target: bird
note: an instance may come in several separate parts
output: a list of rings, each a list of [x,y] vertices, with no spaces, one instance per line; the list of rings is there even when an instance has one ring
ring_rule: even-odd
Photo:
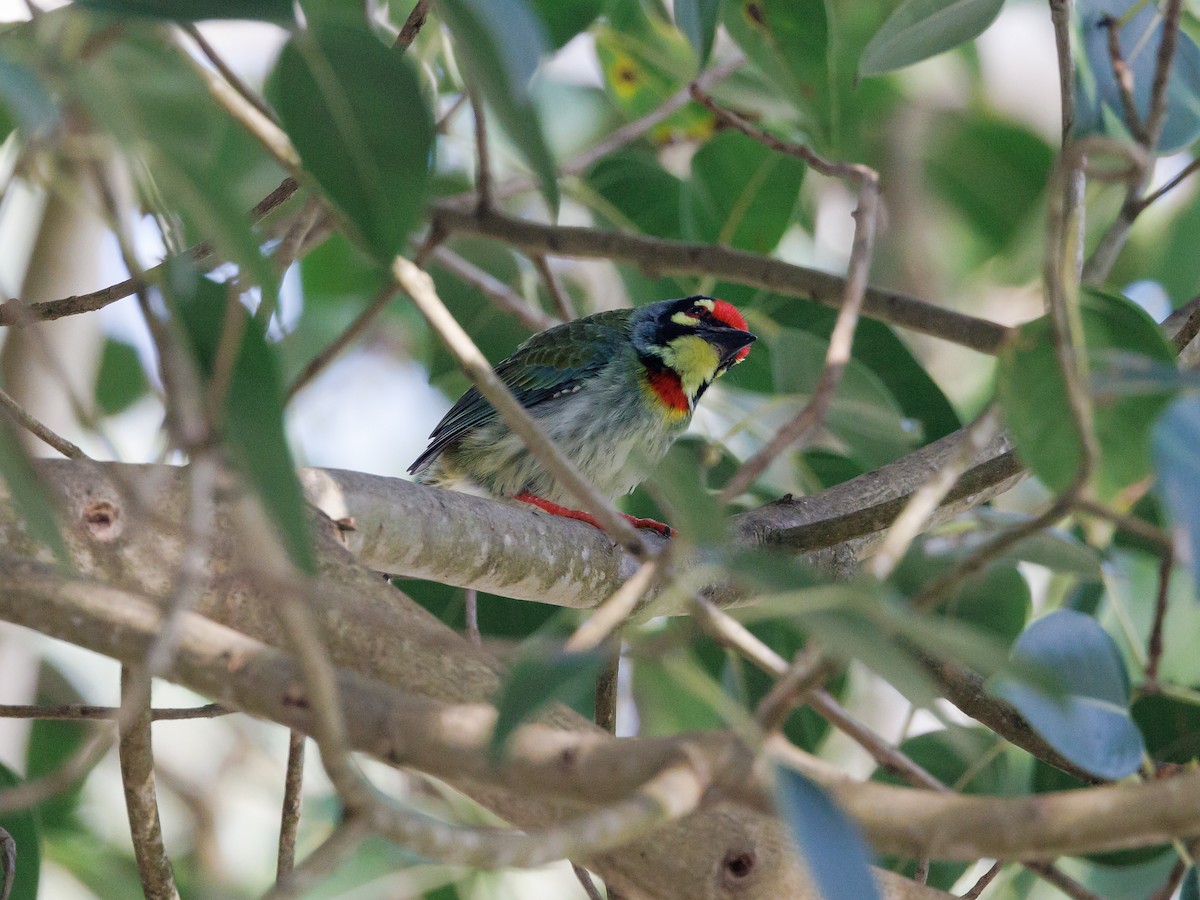
[[[494,368],[499,377],[557,447],[609,499],[626,494],[639,484],[688,426],[697,403],[714,380],[746,358],[755,339],[739,309],[727,301],[699,295],[584,316],[534,334]],[[568,506],[573,496],[547,472],[474,386],[467,390],[432,431],[427,448],[408,469],[417,482],[527,503],[554,515],[578,519],[603,528],[592,515]],[[661,522],[624,515],[632,525],[670,536],[673,530]]]

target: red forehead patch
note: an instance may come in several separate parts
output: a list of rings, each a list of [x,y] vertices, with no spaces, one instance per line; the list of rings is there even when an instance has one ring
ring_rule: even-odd
[[[744,318],[735,306],[726,301],[718,299],[714,301],[712,314],[714,318],[731,327],[748,332],[748,327]]]

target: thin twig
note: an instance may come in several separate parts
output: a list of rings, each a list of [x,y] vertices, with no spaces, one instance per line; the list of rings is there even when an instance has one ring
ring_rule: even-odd
[[[571,864],[574,873],[581,886],[585,892],[589,900],[603,900],[603,897],[588,871],[581,866],[572,862]]]
[[[809,693],[818,687],[836,670],[836,665],[822,656],[815,648],[806,648],[797,654],[790,667],[775,683],[759,703],[755,711],[755,719],[765,733],[781,728],[794,707],[804,700]]]
[[[982,874],[976,882],[965,894],[961,895],[962,900],[977,900],[981,896],[983,892],[998,875],[1003,867],[1003,862],[997,860],[988,870]]]
[[[116,719],[120,714],[120,707],[77,705],[45,706],[23,705],[0,705],[0,718],[29,719],[60,721],[103,721]],[[200,707],[169,708],[156,708],[151,711],[151,721],[175,721],[217,717],[228,715],[233,711],[218,704],[208,704]]]
[[[1122,25],[1121,21],[1111,16],[1105,16],[1098,22],[1099,26],[1105,28],[1108,36],[1107,43],[1110,64],[1125,117],[1131,133],[1141,142],[1145,143],[1145,133],[1134,97],[1133,73],[1123,57],[1120,45],[1120,32]]]
[[[407,259],[398,256],[391,267],[397,283],[408,295],[483,395],[497,411],[506,425],[514,432],[553,478],[576,498],[583,510],[593,515],[610,535],[641,560],[649,557],[648,548],[643,538],[596,488],[578,470],[547,437],[529,413],[513,396],[475,344],[446,308],[438,296],[431,277]]]
[[[1180,172],[1170,179],[1159,188],[1139,200],[1137,205],[1143,210],[1158,200],[1163,196],[1178,186],[1197,171],[1200,167],[1200,157],[1196,157],[1186,165]]]
[[[477,209],[482,212],[491,208],[494,203],[492,188],[492,176],[487,126],[484,103],[480,94],[474,87],[468,87],[467,92],[473,112],[473,124],[476,147],[476,160],[477,164],[476,179]]]
[[[87,455],[76,445],[56,433],[29,413],[13,398],[6,391],[0,390],[0,404],[14,422],[66,457],[72,459],[88,459]]]
[[[289,385],[285,393],[285,403],[289,401],[306,386],[365,331],[388,305],[397,293],[397,287],[389,281],[380,290],[364,310],[328,345],[324,348],[309,362]]]
[[[413,42],[424,25],[431,5],[431,0],[418,0],[397,36],[394,46],[401,50],[406,50]]]
[[[1153,685],[1157,683],[1159,669],[1164,647],[1163,632],[1169,600],[1169,590],[1174,561],[1173,548],[1169,546],[1163,553],[1160,560],[1154,618],[1147,646],[1147,662],[1145,671],[1146,681]]]
[[[0,305],[0,326],[21,326],[33,321],[48,321],[97,310],[135,294],[143,284],[138,278],[132,277],[90,293],[25,305],[14,299]],[[257,223],[292,197],[298,189],[298,183],[293,177],[287,177],[249,212],[251,222]],[[202,263],[212,258],[214,251],[211,241],[204,241],[183,253],[147,270],[145,276],[157,277],[168,266],[180,259],[188,259],[193,262]]]
[[[197,46],[208,60],[220,74],[238,93],[244,100],[252,105],[266,118],[278,124],[278,120],[275,113],[256,92],[251,89],[229,66],[215,50],[194,23],[184,23],[180,27]]]
[[[596,724],[610,734],[615,734],[616,730],[618,699],[618,684],[621,656],[620,642],[616,642],[610,649],[607,660],[598,675],[594,695],[594,720]]]
[[[350,815],[337,825],[328,837],[296,867],[290,870],[285,877],[280,878],[263,896],[261,900],[280,900],[306,895],[319,881],[332,873],[351,858],[362,842],[370,833],[370,823],[364,816]]]
[[[1171,900],[1190,867],[1189,862],[1180,856],[1176,861],[1167,877],[1161,886],[1148,896],[1147,900]]]
[[[551,269],[545,254],[533,254],[530,258],[542,279],[560,317],[564,321],[571,321],[578,316],[571,299]]]
[[[307,735],[294,729],[289,732],[289,748],[285,772],[284,793],[281,808],[281,820],[277,854],[276,883],[284,881],[294,869],[297,833],[301,816],[302,790]]]
[[[123,728],[119,742],[119,761],[133,848],[145,897],[149,900],[170,900],[179,896],[163,840],[155,789],[151,740],[150,692],[149,675],[144,669],[133,669],[126,666],[121,671],[122,703],[138,701],[139,708],[127,727]]]
[[[1051,864],[1044,863],[1026,862],[1024,867],[1034,873],[1050,884],[1056,887],[1072,900],[1103,900],[1102,896],[1092,892]]]
[[[560,320],[548,315],[529,303],[506,284],[445,246],[439,246],[430,255],[431,261],[475,288],[507,314],[511,315],[532,331],[541,331],[559,324]]]

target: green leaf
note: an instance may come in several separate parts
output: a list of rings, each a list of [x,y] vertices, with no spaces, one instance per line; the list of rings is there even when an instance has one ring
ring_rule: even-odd
[[[590,25],[600,13],[604,5],[603,0],[530,0],[530,5],[537,14],[546,28],[549,36],[551,48],[557,50]]]
[[[996,561],[1022,561],[1034,563],[1058,572],[1098,581],[1102,576],[1100,555],[1073,535],[1060,529],[1049,528],[1030,535],[996,557]],[[986,507],[982,507],[931,532],[921,545],[924,553],[949,560],[959,560],[973,553],[1008,529],[1028,523],[1032,516]]]
[[[38,896],[42,850],[41,845],[42,838],[41,827],[36,811],[27,809],[21,811],[6,813],[0,817],[0,825],[9,833],[16,847],[16,869],[10,896],[15,900],[32,900]],[[0,789],[18,786],[23,780],[5,765],[0,764]]]
[[[676,0],[674,7],[675,18],[677,26],[696,50],[701,70],[706,64],[711,51],[722,0]]]
[[[102,722],[38,719],[31,723],[24,767],[25,776],[31,780],[57,772],[79,750],[80,746],[107,724]],[[78,780],[37,805],[37,814],[44,833],[51,836],[51,843],[55,842],[57,832],[70,828],[85,787],[84,780]],[[59,706],[83,704],[87,701],[64,674],[51,663],[43,661],[39,668],[35,701],[42,706]]]
[[[1031,219],[1039,210],[1054,157],[1053,149],[1036,132],[1012,122],[979,116],[965,117],[956,115],[941,117],[933,128],[930,143],[923,151],[930,184],[942,198],[960,211],[966,221],[983,241],[989,257],[1005,249],[1026,233]]]
[[[797,202],[806,167],[794,157],[778,153],[739,132],[724,132],[706,143],[692,158],[690,179],[684,184],[681,198],[684,235],[687,239],[729,246],[766,254],[777,245],[788,225]]]
[[[249,19],[270,21],[286,24],[294,21],[293,3],[289,0],[77,0],[78,5],[93,9],[118,15],[142,16],[183,21],[195,21],[211,19]]]
[[[492,757],[498,758],[502,755],[505,743],[516,728],[553,701],[575,706],[593,698],[597,679],[607,660],[608,651],[600,649],[578,653],[571,653],[536,645],[529,649],[513,664],[503,685],[497,704],[497,717],[490,744]]]
[[[587,182],[608,204],[608,209],[601,207],[597,212],[614,225],[627,227],[631,225],[644,233],[658,237],[680,239],[684,236],[681,215],[683,181],[663,168],[655,154],[648,150],[628,149],[603,157],[587,174]]]
[[[1153,442],[1155,465],[1158,477],[1157,490],[1175,525],[1186,535],[1191,566],[1196,580],[1200,583],[1200,464],[1198,451],[1200,435],[1200,398],[1191,392],[1178,398],[1167,408],[1154,427]]]
[[[429,161],[433,138],[432,115],[421,93],[417,75],[406,57],[388,50],[368,29],[331,24],[314,31],[298,34],[284,47],[272,77],[276,105],[281,119],[308,170],[358,234],[365,246],[382,262],[402,251],[423,210],[429,179]]]
[[[529,94],[529,82],[547,48],[545,29],[523,0],[439,0],[438,12],[452,32],[460,49],[459,57],[473,83],[482,91],[501,124],[539,180],[541,192],[553,212],[557,212],[559,201],[555,164],[546,142],[538,112]]]
[[[1082,34],[1084,70],[1095,90],[1098,103],[1109,115],[1094,115],[1090,121],[1082,120],[1076,133],[1121,131],[1122,124],[1113,129],[1107,127],[1107,122],[1118,121],[1127,126],[1123,104],[1114,75],[1108,46],[1109,34],[1103,22],[1108,18],[1123,20],[1134,8],[1136,0],[1081,0],[1076,10]],[[1180,30],[1167,86],[1167,113],[1157,152],[1164,154],[1183,149],[1200,135],[1200,48],[1185,30]],[[1143,4],[1121,26],[1119,37],[1123,60],[1130,71],[1134,104],[1140,119],[1144,122],[1149,106],[1162,31],[1162,16],[1154,4]]]
[[[1154,761],[1187,764],[1200,756],[1200,707],[1191,702],[1176,699],[1159,694],[1150,694],[1137,698],[1132,707],[1132,715],[1144,737],[1148,752]]]
[[[826,0],[726,0],[722,20],[730,35],[752,61],[779,86],[802,114],[804,126],[811,141],[820,149],[833,142],[835,127],[835,96],[830,55],[831,39],[831,14]]]
[[[114,415],[126,409],[147,393],[149,389],[149,383],[135,346],[111,338],[105,341],[102,353],[99,373],[96,379],[96,402],[98,410],[105,415]]]
[[[870,868],[871,854],[856,824],[816,785],[803,775],[793,770],[781,767],[776,770],[776,803],[805,859],[823,898],[827,900],[878,900],[879,894]]]
[[[69,558],[60,530],[57,512],[59,508],[58,500],[43,483],[22,445],[15,426],[6,413],[0,410],[0,482],[10,496],[15,508],[31,537],[50,548],[60,563],[67,566]]]
[[[990,26],[1001,10],[1004,0],[906,0],[887,19],[864,49],[858,68],[860,77],[873,76],[910,65],[946,51],[975,38]]]
[[[1070,485],[1082,461],[1083,449],[1075,430],[1052,342],[1050,322],[1044,317],[1021,326],[1018,339],[1001,353],[998,374],[998,393],[1019,457],[1051,490],[1062,491]],[[1093,390],[1094,419],[1100,454],[1093,482],[1098,496],[1108,501],[1129,486],[1147,477],[1151,471],[1150,430],[1169,398],[1168,393],[1127,396],[1099,395]],[[1089,360],[1113,348],[1144,356],[1153,361],[1170,363],[1175,356],[1156,325],[1144,311],[1125,298],[1092,290],[1079,298]]]
[[[315,572],[316,563],[309,526],[309,512],[301,490],[283,428],[283,389],[273,350],[267,343],[260,323],[238,304],[229,312],[226,288],[202,277],[196,280],[193,295],[177,298],[175,306],[204,376],[212,380],[225,327],[236,328],[242,332],[236,356],[228,376],[223,408],[224,437],[233,458],[258,493],[293,563],[304,572]]]
[[[1034,621],[1014,644],[1012,659],[1016,674],[1000,674],[989,683],[989,692],[1013,705],[1052,747],[1080,768],[1100,778],[1117,780],[1138,771],[1145,750],[1143,740],[1129,713],[1129,683],[1125,666],[1115,642],[1092,617],[1062,608]],[[1051,692],[1018,674],[1022,671],[1051,676],[1061,692]]]

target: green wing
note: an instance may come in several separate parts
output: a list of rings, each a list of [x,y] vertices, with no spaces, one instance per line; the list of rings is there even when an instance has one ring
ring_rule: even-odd
[[[496,367],[497,374],[523,406],[529,409],[585,382],[606,365],[630,341],[630,323],[632,310],[624,309],[600,313],[560,325],[534,335]],[[472,431],[495,421],[499,414],[473,385],[455,404],[431,434],[429,448],[408,468],[410,473],[420,472],[444,450]]]

